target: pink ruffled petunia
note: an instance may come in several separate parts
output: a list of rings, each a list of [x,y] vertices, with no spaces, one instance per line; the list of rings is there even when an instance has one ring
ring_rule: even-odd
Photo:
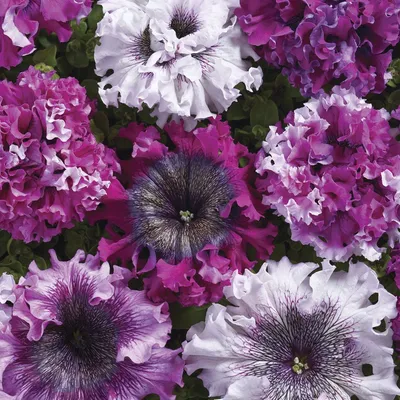
[[[75,20],[79,21],[82,18],[87,16],[91,10],[92,0],[2,0],[0,6],[0,67],[10,68],[19,64],[22,60],[22,56],[32,53],[35,49],[35,39],[38,32],[43,29],[50,33],[55,33],[61,42],[67,42],[71,36],[72,31],[68,21]]]
[[[182,385],[183,362],[179,355],[181,349],[173,350],[165,348],[171,329],[167,303],[155,305],[146,296],[144,291],[129,290],[127,269],[114,266],[112,274],[108,263],[101,264],[99,256],[86,255],[80,249],[71,260],[64,262],[58,260],[53,250],[50,251],[52,268],[42,271],[32,261],[27,276],[14,288],[15,300],[6,330],[0,331],[0,398],[51,399],[124,399],[139,400],[150,394],[158,394],[161,400],[171,400],[175,398],[172,393],[176,384]]]
[[[251,185],[255,177],[253,165],[254,155],[248,153],[246,147],[233,142],[228,124],[218,118],[211,120],[210,126],[187,133],[181,124],[171,123],[165,128],[173,144],[173,151],[160,142],[160,133],[153,127],[146,127],[133,123],[120,131],[120,136],[131,140],[133,144],[132,159],[121,162],[124,186],[115,180],[103,201],[104,206],[91,215],[93,220],[108,220],[107,231],[110,238],[100,240],[99,251],[103,260],[126,262],[132,260],[135,274],[144,274],[144,281],[149,297],[156,301],[178,301],[184,305],[199,305],[221,299],[223,286],[228,285],[233,272],[237,270],[241,273],[255,264],[254,259],[269,255],[273,247],[272,242],[277,229],[264,221],[262,214],[265,209]],[[239,159],[246,159],[248,164],[244,167],[239,167]]]
[[[249,43],[257,47],[258,52],[266,61],[279,68],[283,67],[283,72],[294,86],[299,87],[306,96],[319,93],[324,85],[339,80],[344,88],[354,87],[358,95],[365,95],[370,92],[380,93],[384,90],[387,77],[386,72],[392,58],[391,47],[396,45],[400,38],[400,4],[398,0],[353,0],[349,1],[333,0],[240,0],[241,7],[236,10],[241,27],[248,35]]]
[[[29,70],[20,74],[16,83],[0,81],[0,229],[9,231],[13,238],[27,241],[48,241],[63,229],[72,227],[76,221],[82,221],[86,212],[95,210],[113,179],[113,174],[120,169],[113,151],[98,143],[90,130],[89,115],[94,111],[84,89],[75,78],[53,79],[53,73],[43,74],[31,67]]]
[[[262,201],[276,210],[277,214],[282,215],[290,225],[293,239],[314,246],[319,256],[332,260],[345,261],[354,254],[364,256],[370,260],[377,260],[385,249],[378,246],[378,240],[387,233],[390,246],[399,238],[400,216],[400,146],[390,134],[389,115],[385,110],[375,110],[363,100],[356,97],[354,92],[335,87],[331,95],[325,95],[307,102],[304,107],[296,110],[287,117],[285,130],[278,126],[271,128],[256,162],[257,171],[261,176],[257,186],[264,196]]]

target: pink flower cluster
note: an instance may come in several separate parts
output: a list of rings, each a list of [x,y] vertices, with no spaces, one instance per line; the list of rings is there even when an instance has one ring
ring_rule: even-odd
[[[260,191],[264,193],[264,203],[271,206],[290,223],[293,239],[315,246],[318,255],[331,260],[345,261],[352,255],[362,255],[371,260],[377,260],[384,249],[378,247],[378,241],[386,232],[391,246],[399,236],[400,216],[400,146],[390,134],[389,115],[386,111],[373,109],[371,105],[355,96],[354,92],[335,87],[331,95],[325,95],[310,101],[286,118],[288,125],[284,130],[280,126],[272,127],[260,152],[256,164],[257,171],[262,177],[258,183]]]
[[[319,92],[324,85],[330,82],[339,80],[344,88],[355,87],[357,95],[365,95],[370,92],[382,93],[385,86],[385,74],[392,57],[390,47],[399,43],[400,11],[400,4],[398,0],[346,0],[240,0],[241,7],[236,10],[240,25],[249,37],[249,43],[257,47],[259,54],[276,67],[283,67],[283,72],[294,86],[299,87],[305,95],[311,95]]]
[[[35,49],[35,38],[38,32],[42,29],[56,34],[61,42],[67,42],[71,36],[72,31],[68,22],[72,20],[79,20],[88,15],[91,9],[92,0],[64,0],[60,1],[48,0],[2,0],[0,3],[0,67],[9,68],[18,65],[21,61],[23,56],[32,53]]]
[[[87,98],[85,89],[73,78],[53,79],[53,73],[43,74],[30,66],[29,70],[20,74],[16,84],[6,81],[0,81],[0,228],[9,231],[14,239],[20,239],[27,242],[43,240],[48,241],[64,228],[71,228],[75,221],[82,221],[86,211],[95,209],[112,181],[114,172],[120,169],[113,151],[97,143],[90,130],[89,117],[92,111],[92,105]]]
[[[178,301],[185,306],[202,304],[220,300],[223,295],[223,287],[227,285],[235,269],[241,273],[255,264],[254,259],[266,259],[273,249],[273,240],[277,232],[274,226],[262,221],[265,207],[255,189],[254,155],[249,153],[246,147],[233,141],[228,124],[217,119],[212,120],[208,127],[185,132],[183,125],[173,122],[165,126],[174,150],[169,150],[160,140],[160,135],[157,129],[133,123],[120,131],[120,136],[133,142],[132,158],[127,161],[121,161],[123,185],[116,181],[111,185],[101,207],[92,214],[92,220],[107,220],[108,239],[103,238],[98,246],[102,260],[119,261],[126,265],[127,261],[132,261],[135,276],[144,274],[144,282],[150,298],[155,301]],[[241,157],[249,162],[245,167],[239,167]],[[255,258],[250,259],[248,252],[252,247]],[[222,204],[217,203],[220,198],[226,199]]]

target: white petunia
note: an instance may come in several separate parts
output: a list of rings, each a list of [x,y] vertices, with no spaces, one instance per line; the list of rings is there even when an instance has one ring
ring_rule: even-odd
[[[238,83],[244,83],[248,90],[258,89],[262,82],[261,68],[253,68],[247,58],[259,59],[257,55],[250,47],[233,14],[233,0],[165,0],[133,1],[125,0],[118,6],[115,0],[104,0],[99,2],[107,12],[98,26],[97,33],[101,43],[95,50],[96,73],[103,78],[100,83],[100,96],[105,104],[117,106],[119,102],[141,109],[144,103],[155,108],[154,113],[158,118],[158,124],[162,126],[171,114],[188,120],[208,118],[224,111],[237,99],[240,93],[235,87]]]
[[[8,303],[12,303],[13,304],[16,300],[16,296],[14,291],[15,287],[15,282],[13,276],[6,273],[3,273],[0,277],[0,332],[2,332],[6,327],[8,323],[11,318],[12,308]]]
[[[292,265],[285,257],[278,263],[269,260],[256,275],[247,270],[244,275],[235,274],[231,285],[223,290],[232,306],[212,305],[208,310],[205,322],[196,325],[189,330],[183,354],[188,374],[201,370],[200,377],[212,396],[220,397],[224,400],[252,399],[257,400],[349,400],[353,394],[364,400],[392,400],[400,391],[396,384],[392,354],[392,330],[388,325],[390,320],[396,316],[396,299],[380,285],[375,273],[363,263],[351,264],[348,272],[335,272],[335,267],[325,261],[321,270],[315,272],[319,266],[313,263]],[[363,365],[372,366],[373,375],[365,376],[361,370]],[[374,305],[369,299],[372,294],[378,294],[378,300]],[[376,329],[383,320],[386,325],[385,329]]]

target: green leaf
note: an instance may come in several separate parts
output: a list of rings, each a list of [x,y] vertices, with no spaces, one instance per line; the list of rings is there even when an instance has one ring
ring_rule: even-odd
[[[86,79],[82,81],[81,84],[86,89],[88,97],[93,100],[97,98],[98,96],[98,83],[96,80],[92,79]]]
[[[234,102],[229,108],[227,112],[227,120],[229,121],[233,121],[240,120],[248,118],[248,116],[244,111],[242,107],[242,102]]]
[[[259,125],[265,127],[276,124],[279,119],[279,114],[278,109],[275,103],[271,100],[267,100],[265,101],[261,98],[257,98],[250,112],[250,122],[252,126]]]
[[[89,60],[86,54],[86,48],[85,43],[77,39],[76,39],[69,42],[66,49],[66,58],[69,63],[74,67],[79,68],[86,68],[89,64]]]
[[[94,122],[95,122],[96,126],[104,132],[106,136],[109,134],[109,121],[107,116],[106,113],[99,111],[100,112],[96,112],[93,118]]]
[[[397,90],[390,94],[390,96],[388,98],[388,102],[395,105],[395,106],[400,105],[400,90]]]
[[[85,243],[84,236],[78,233],[73,230],[69,230],[64,233],[64,238],[66,241],[65,250],[65,254],[66,254],[68,258],[72,258],[76,253],[77,249],[81,249],[85,250]]]
[[[94,6],[91,11],[87,18],[88,25],[90,30],[95,30],[97,29],[97,25],[103,17],[104,13],[103,12],[102,6],[98,5],[94,5]]]
[[[49,268],[49,266],[44,258],[40,257],[41,256],[34,255],[34,260],[36,263],[39,269],[44,270],[48,268]]]
[[[7,252],[7,244],[9,241],[11,237],[11,236],[8,232],[4,231],[0,231],[0,257],[3,257]]]
[[[94,56],[95,48],[100,42],[99,38],[95,37],[92,38],[86,42],[86,54],[87,58],[91,61],[94,61]]]
[[[71,75],[73,69],[71,65],[67,60],[65,56],[57,58],[57,67],[56,67],[58,71],[62,77],[67,77]]]
[[[16,280],[17,280],[22,276],[26,274],[27,270],[15,257],[9,255],[9,256],[5,257],[0,263],[0,275],[5,272],[13,275]]]
[[[198,377],[194,376],[189,376],[185,373],[183,378],[184,382],[183,388],[179,388],[177,387],[174,393],[176,394],[176,400],[192,400],[209,399],[209,394],[207,390],[203,385],[202,381]]]
[[[88,27],[85,21],[83,20],[82,19],[78,25],[76,21],[72,21],[71,24],[71,25],[73,32],[73,39],[82,39],[86,33]]]
[[[209,305],[198,307],[183,307],[177,303],[173,303],[170,307],[170,314],[172,322],[173,329],[189,329],[193,325],[199,322],[204,321],[207,310]]]
[[[44,49],[36,51],[34,55],[33,56],[33,63],[38,64],[42,63],[49,66],[54,67],[57,65],[56,56],[57,52],[57,48],[54,44]]]

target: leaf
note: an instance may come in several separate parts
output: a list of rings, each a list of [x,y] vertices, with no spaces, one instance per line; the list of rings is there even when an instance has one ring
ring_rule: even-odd
[[[76,39],[69,42],[67,46],[66,53],[66,58],[69,63],[74,67],[79,68],[86,68],[89,64],[89,60],[86,54],[86,50],[85,43],[77,39]]]
[[[0,262],[0,275],[5,272],[13,275],[16,280],[19,280],[20,277],[26,274],[27,270],[19,261],[15,259],[15,257],[9,255]]]
[[[71,22],[71,27],[73,31],[73,39],[82,39],[86,33],[88,27],[85,21],[83,20],[82,19],[78,25],[75,20]]]
[[[104,112],[98,111],[100,112],[96,112],[93,118],[94,122],[95,122],[96,126],[104,132],[106,136],[109,134],[109,121],[107,116]]]
[[[86,79],[82,81],[81,84],[86,89],[88,97],[92,100],[96,99],[98,96],[98,83],[96,80],[92,79]]]
[[[39,256],[35,255],[34,257],[34,261],[35,261],[39,269],[44,270],[50,267],[49,266],[47,263],[45,259]]]
[[[65,249],[65,253],[68,258],[71,258],[76,254],[77,250],[81,249],[86,250],[85,247],[85,243],[84,236],[78,233],[73,230],[69,230],[65,232],[64,237],[66,241]]]
[[[57,69],[61,76],[63,77],[67,77],[71,75],[73,70],[71,65],[66,58],[67,57],[60,57],[58,58],[57,59]]]
[[[96,30],[98,22],[102,19],[104,15],[103,11],[102,6],[98,5],[94,5],[94,6],[87,18],[88,25],[90,30]]]
[[[228,121],[233,121],[245,119],[249,116],[244,112],[244,111],[242,107],[241,102],[234,102],[229,108],[227,112],[227,116],[226,117]]]
[[[33,56],[33,63],[38,64],[42,63],[49,66],[54,67],[57,65],[56,55],[57,53],[57,48],[54,44],[44,49],[36,51],[34,55]]]
[[[176,388],[175,392],[176,396],[176,400],[192,400],[209,399],[209,392],[204,386],[202,382],[198,377],[194,376],[189,376],[185,373],[183,378],[184,382],[183,388]]]
[[[390,94],[390,96],[388,98],[388,102],[397,106],[398,105],[400,105],[400,89],[399,89]]]
[[[204,321],[207,310],[209,305],[198,307],[183,307],[177,303],[173,303],[175,304],[170,305],[170,314],[172,322],[173,329],[189,329],[193,325],[199,322]]]
[[[102,143],[103,142],[105,138],[105,134],[104,133],[101,129],[97,127],[93,119],[90,122],[90,127],[92,132],[95,137],[97,142],[100,143]]]
[[[276,124],[279,120],[279,116],[278,109],[275,103],[271,100],[267,100],[265,101],[261,98],[257,98],[250,112],[250,122],[252,126],[259,125],[265,127]]]
[[[11,236],[8,232],[4,231],[0,231],[0,257],[3,257],[7,252],[7,244],[9,241],[11,237]]]

